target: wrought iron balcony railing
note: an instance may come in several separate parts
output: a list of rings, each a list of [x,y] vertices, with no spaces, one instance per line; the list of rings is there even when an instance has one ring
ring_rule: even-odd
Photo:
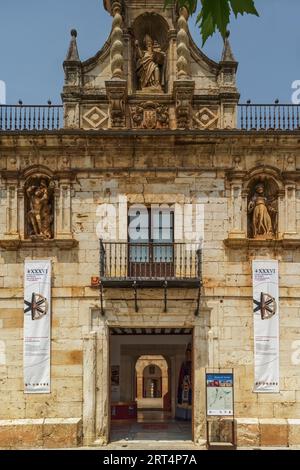
[[[238,121],[237,128],[245,131],[260,130],[288,130],[286,131],[300,130],[300,105],[286,104],[253,104],[249,103],[238,105]],[[63,129],[63,105],[52,105],[50,101],[47,105],[0,105],[0,131],[15,131],[38,130],[54,130]]]
[[[281,104],[277,103],[273,104],[254,104],[248,103],[238,105],[239,111],[239,116],[238,120],[240,129],[249,131],[254,130],[300,130],[300,105],[286,104]]]
[[[134,281],[156,281],[160,282],[165,281],[182,281],[187,283],[191,281],[198,285],[201,280],[202,264],[202,252],[198,244],[186,243],[137,243],[115,242],[104,242],[100,239],[100,279],[102,283],[126,281],[130,284]]]
[[[48,105],[27,105],[25,106],[21,104],[17,105],[0,105],[0,131],[12,131],[35,130],[55,130],[63,127],[63,105],[52,105],[49,101]]]

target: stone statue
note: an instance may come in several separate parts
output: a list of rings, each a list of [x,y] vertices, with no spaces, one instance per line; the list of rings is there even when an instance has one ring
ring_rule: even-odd
[[[141,50],[140,46],[138,41],[136,41],[137,61],[136,73],[139,81],[139,85],[141,90],[152,89],[151,91],[162,91],[163,80],[163,76],[162,69],[164,65],[165,61],[165,53],[161,51],[160,45],[155,41],[147,34],[143,41],[145,49]]]
[[[29,224],[29,230],[31,236],[45,239],[49,239],[53,238],[52,227],[53,218],[52,209],[52,189],[46,179],[41,177],[36,180],[35,184],[29,185],[26,191],[29,203],[29,210],[27,216]]]
[[[255,188],[255,191],[248,205],[248,213],[252,215],[252,230],[253,238],[273,238],[275,234],[272,219],[277,214],[277,210],[272,206],[272,202],[276,199],[274,198],[267,198],[265,192],[265,185],[262,183],[258,183]]]

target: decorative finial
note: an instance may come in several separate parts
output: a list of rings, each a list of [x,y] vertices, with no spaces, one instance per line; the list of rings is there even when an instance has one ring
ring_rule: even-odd
[[[76,29],[72,29],[71,32],[71,39],[69,48],[65,61],[68,62],[68,61],[73,62],[80,62],[79,54],[78,51],[76,37],[77,39],[77,31]]]
[[[229,39],[230,35],[230,31],[228,29],[225,34],[224,42],[224,46],[222,55],[221,62],[236,62],[235,58],[232,51]]]

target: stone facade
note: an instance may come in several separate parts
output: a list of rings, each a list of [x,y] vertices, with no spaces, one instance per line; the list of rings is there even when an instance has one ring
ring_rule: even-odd
[[[109,441],[110,413],[109,378],[109,328],[192,328],[194,376],[193,439],[198,445],[206,441],[205,368],[233,368],[235,375],[235,421],[237,444],[242,446],[299,445],[300,380],[299,371],[300,311],[298,299],[300,294],[300,170],[299,131],[248,132],[236,130],[236,106],[238,95],[233,81],[236,65],[227,41],[221,64],[215,64],[204,56],[191,41],[190,55],[186,57],[179,39],[192,41],[184,24],[186,13],[168,9],[162,14],[163,1],[148,2],[104,2],[114,19],[112,35],[100,53],[85,63],[80,63],[74,33],[65,66],[66,82],[63,94],[65,109],[65,129],[51,132],[0,132],[1,208],[0,227],[0,447],[48,447],[105,444]],[[91,278],[99,275],[98,207],[102,204],[113,203],[125,195],[129,203],[158,204],[200,203],[204,205],[203,281],[199,315],[195,315],[198,289],[176,288],[168,290],[168,308],[165,312],[163,290],[156,287],[140,290],[136,312],[132,287],[122,290],[104,287],[102,312],[98,287],[91,286]],[[23,269],[25,259],[51,259],[53,268],[52,289],[51,395],[25,395],[23,389]],[[254,365],[251,260],[255,259],[278,259],[280,266],[280,394],[253,394]],[[166,45],[160,37],[168,58],[170,75],[163,93],[148,95],[135,89],[132,65],[132,31],[138,31],[144,20],[135,20],[143,13],[152,15],[153,11],[164,16],[160,19],[167,29]],[[47,240],[32,240],[25,235],[25,182],[35,173],[47,175],[54,183],[54,238]],[[278,188],[278,231],[274,239],[250,239],[248,233],[247,203],[250,185],[260,176],[275,182]],[[159,124],[158,109],[162,105],[168,108],[168,119]],[[141,118],[133,119],[132,109],[141,106]],[[113,38],[119,43],[117,48],[112,47]],[[154,118],[155,126],[147,126]],[[177,37],[181,28],[185,33]]]
[[[152,129],[156,128],[169,129],[201,129],[236,128],[236,107],[239,97],[236,85],[236,76],[237,64],[232,53],[228,38],[225,42],[220,63],[212,61],[196,46],[189,33],[187,24],[189,13],[185,8],[179,10],[172,7],[164,8],[164,1],[150,2],[111,0],[104,2],[105,7],[113,17],[112,32],[104,47],[93,57],[84,62],[80,62],[76,40],[77,34],[73,29],[70,47],[64,64],[65,76],[65,83],[62,96],[65,110],[65,127],[92,130],[115,128]],[[147,34],[155,43],[156,47],[163,56],[164,63],[160,75],[161,84],[157,88],[146,85],[143,89],[139,86],[136,70],[139,64],[136,58],[137,44],[142,51]],[[145,72],[151,74],[151,69]]]

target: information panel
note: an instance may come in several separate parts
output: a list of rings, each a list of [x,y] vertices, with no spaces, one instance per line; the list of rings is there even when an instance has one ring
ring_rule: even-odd
[[[207,373],[206,376],[207,405],[207,416],[233,416],[233,373]]]

